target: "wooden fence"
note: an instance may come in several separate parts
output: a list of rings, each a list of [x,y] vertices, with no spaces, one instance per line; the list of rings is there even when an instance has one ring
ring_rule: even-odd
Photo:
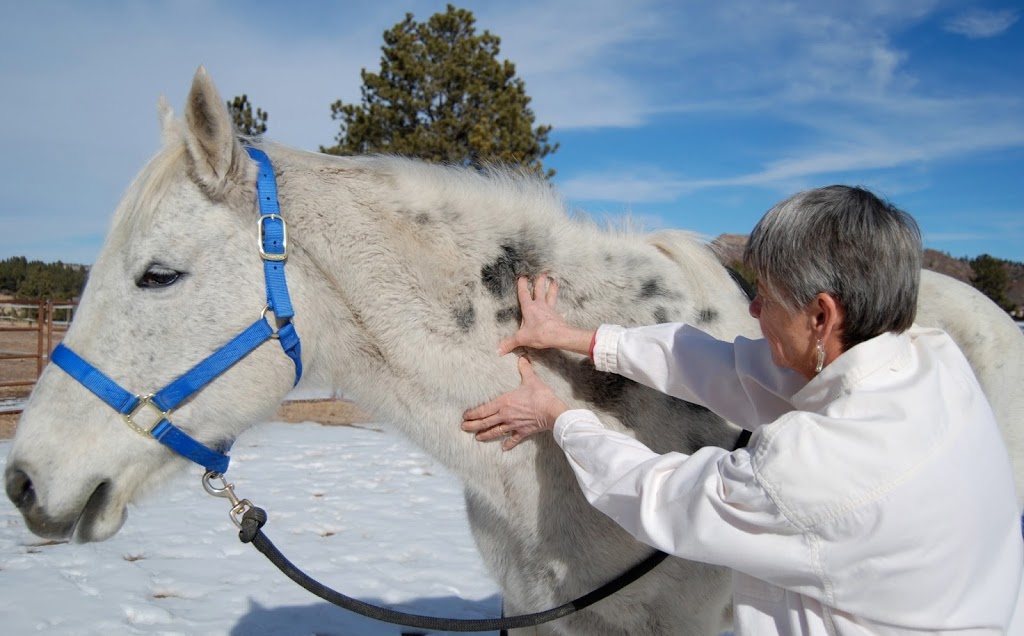
[[[34,385],[46,364],[53,348],[63,337],[78,305],[71,301],[33,300],[29,301],[0,301],[0,399],[6,412],[16,412],[20,410],[18,399],[25,396]]]

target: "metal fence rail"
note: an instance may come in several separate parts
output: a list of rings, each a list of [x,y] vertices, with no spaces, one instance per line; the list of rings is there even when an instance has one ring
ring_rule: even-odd
[[[3,343],[0,353],[0,389],[11,389],[34,386],[49,359],[49,354],[63,336],[78,304],[73,301],[40,300],[0,301],[0,339]],[[34,333],[34,352],[26,350],[18,339],[7,334]],[[21,371],[19,375],[17,362],[21,360],[36,360],[34,373]],[[8,407],[3,410],[7,412],[20,410]],[[4,398],[10,398],[9,391],[5,391]],[[33,340],[30,336],[28,342]]]

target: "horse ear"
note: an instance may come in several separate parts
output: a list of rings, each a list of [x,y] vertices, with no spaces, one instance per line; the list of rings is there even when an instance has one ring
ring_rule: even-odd
[[[165,146],[170,144],[180,139],[181,133],[180,127],[175,117],[173,110],[164,96],[160,96],[158,100],[157,108],[161,127],[161,134],[162,140]]]
[[[184,138],[192,166],[192,174],[197,183],[214,198],[220,199],[244,179],[248,156],[236,138],[233,123],[226,107],[205,68],[200,66],[196,72],[186,105]]]

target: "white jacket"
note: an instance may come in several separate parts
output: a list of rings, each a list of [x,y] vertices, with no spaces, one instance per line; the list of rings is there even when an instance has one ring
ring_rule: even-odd
[[[570,410],[557,419],[553,435],[567,456],[589,501],[643,542],[677,556],[733,568],[736,634],[853,635],[935,634],[1024,636],[1024,549],[1009,459],[989,406],[965,358],[945,332],[915,327],[902,335],[884,334],[846,351],[811,381],[773,365],[766,340],[721,342],[688,325],[659,325],[637,329],[603,326],[598,332],[594,353],[597,369],[616,373],[672,395],[701,405],[754,432],[748,448],[731,452],[708,447],[691,454],[658,455],[628,435],[605,428],[591,411]]]

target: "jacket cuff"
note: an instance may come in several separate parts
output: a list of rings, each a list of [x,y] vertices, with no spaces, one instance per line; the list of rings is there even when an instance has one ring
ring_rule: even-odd
[[[626,329],[617,325],[601,325],[596,332],[592,358],[598,371],[617,373],[617,350],[619,339]]]
[[[555,422],[552,430],[553,436],[557,444],[561,447],[563,438],[569,428],[579,424],[594,426],[604,428],[604,426],[592,411],[585,409],[572,409],[566,411],[559,415]]]

